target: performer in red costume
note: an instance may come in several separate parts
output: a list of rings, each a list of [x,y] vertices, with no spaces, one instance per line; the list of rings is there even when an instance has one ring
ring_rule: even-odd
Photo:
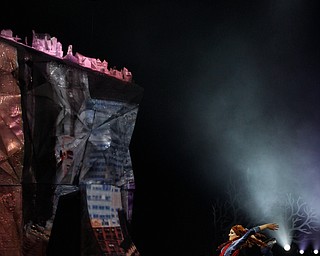
[[[274,240],[269,243],[264,242],[257,237],[263,236],[259,232],[266,229],[273,230],[278,230],[279,226],[275,223],[269,223],[254,227],[250,229],[246,229],[241,225],[236,225],[231,228],[229,235],[229,241],[222,244],[217,249],[221,251],[219,256],[238,256],[241,250],[256,245],[261,248],[261,254],[268,255],[272,255],[271,248],[274,243]]]

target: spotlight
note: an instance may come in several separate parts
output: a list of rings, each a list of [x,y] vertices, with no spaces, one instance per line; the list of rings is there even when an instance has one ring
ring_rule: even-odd
[[[313,252],[315,255],[319,253],[320,252],[316,249],[314,250],[313,251]]]
[[[302,254],[300,255],[304,254],[304,250],[300,249],[299,252],[299,254]]]
[[[289,246],[291,245],[287,244],[284,246],[284,250],[287,251],[289,251],[291,247]]]

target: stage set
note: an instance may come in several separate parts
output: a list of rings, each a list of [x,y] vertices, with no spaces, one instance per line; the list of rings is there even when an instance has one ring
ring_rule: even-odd
[[[87,57],[79,53],[73,53],[71,44],[67,53],[63,54],[61,42],[47,34],[40,34],[33,31],[32,46],[24,43],[10,30],[2,30],[0,40],[0,66],[1,92],[0,111],[1,115],[0,204],[0,255],[12,256],[27,255],[37,256],[48,255],[140,255],[131,238],[128,229],[132,214],[132,207],[135,184],[129,149],[130,140],[133,132],[143,89],[133,82],[131,73],[125,68],[118,70],[109,68],[107,62]]]
[[[109,67],[107,60],[95,59],[73,51],[72,45],[68,45],[64,53],[62,45],[56,37],[33,31],[31,40],[21,39],[10,30],[2,30],[0,37],[0,137],[0,256],[7,256],[137,256],[141,254],[158,255],[219,255],[218,246],[226,240],[232,226],[238,224],[250,228],[262,223],[275,222],[280,225],[279,231],[270,234],[266,233],[266,238],[276,238],[272,250],[274,256],[317,255],[320,249],[319,211],[317,202],[318,152],[318,140],[318,101],[316,97],[319,93],[315,82],[309,83],[315,88],[300,98],[300,87],[272,88],[266,80],[266,88],[262,84],[250,81],[238,87],[238,83],[222,82],[213,90],[211,74],[205,86],[200,84],[193,92],[196,106],[186,117],[199,125],[195,125],[190,128],[196,136],[189,141],[181,140],[184,146],[194,147],[188,153],[180,151],[179,142],[170,142],[179,153],[164,159],[171,161],[159,164],[155,172],[167,168],[166,175],[177,166],[175,178],[167,184],[169,190],[155,195],[155,199],[173,197],[163,205],[154,200],[155,204],[142,212],[158,212],[155,236],[148,234],[150,219],[139,216],[145,225],[138,226],[144,242],[133,240],[130,232],[135,220],[132,216],[135,180],[129,147],[143,95],[147,92],[134,82],[131,72],[125,67],[120,70]],[[282,117],[288,124],[297,123],[301,133],[297,139],[296,131],[287,136],[289,125],[282,126]],[[305,113],[314,114],[307,130],[304,125]],[[170,94],[168,107],[179,110]],[[219,142],[218,156],[212,157],[211,152],[216,151],[215,141]],[[151,103],[158,97],[157,91],[151,91]],[[286,100],[287,88],[293,96],[290,100]],[[307,99],[315,100],[314,106],[306,104]],[[167,151],[167,143],[159,132],[158,139],[163,140]],[[208,195],[204,188],[215,187]],[[206,177],[205,183],[193,178]],[[216,76],[226,71],[217,68]],[[299,115],[290,113],[293,106],[293,113],[299,108]],[[207,122],[207,116],[215,116],[211,121]],[[161,246],[163,236],[168,243]],[[270,85],[280,87],[280,81]],[[148,148],[143,153],[143,161],[148,158],[145,154]],[[179,163],[172,166],[172,158]],[[177,215],[170,212],[179,208]],[[217,169],[211,170],[218,160]],[[169,223],[170,229],[161,228]],[[250,102],[257,94],[259,99]],[[184,159],[193,155],[189,162]],[[202,155],[207,149],[208,157]],[[170,139],[177,136],[172,132]],[[158,93],[167,89],[162,87]],[[280,117],[275,114],[279,109]],[[168,130],[163,128],[165,136]],[[180,165],[180,159],[186,161]],[[281,125],[276,122],[279,118]]]

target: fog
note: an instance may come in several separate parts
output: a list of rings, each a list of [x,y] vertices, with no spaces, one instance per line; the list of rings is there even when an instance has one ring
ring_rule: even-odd
[[[193,84],[197,84],[197,88],[188,90],[190,96],[188,121],[194,124],[191,128],[197,136],[197,164],[204,174],[203,184],[223,192],[229,176],[241,181],[248,193],[241,195],[248,214],[262,219],[280,222],[284,226],[283,209],[288,202],[288,197],[299,198],[316,212],[320,224],[320,207],[317,201],[320,194],[320,167],[319,163],[320,141],[320,115],[318,99],[320,97],[319,78],[316,73],[316,66],[312,66],[316,53],[311,48],[306,49],[302,39],[289,47],[283,35],[289,35],[291,39],[299,37],[305,27],[300,24],[292,34],[288,21],[298,14],[297,10],[283,10],[279,7],[270,21],[270,28],[278,32],[262,33],[258,32],[264,25],[252,25],[251,29],[239,32],[225,24],[216,33],[211,39],[214,45],[206,47],[198,61],[201,68],[194,75]],[[286,15],[281,19],[281,14]]]

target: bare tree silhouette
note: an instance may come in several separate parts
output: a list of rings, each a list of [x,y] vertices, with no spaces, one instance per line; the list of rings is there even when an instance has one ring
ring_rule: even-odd
[[[287,194],[287,198],[285,206],[284,215],[285,213],[285,219],[288,220],[288,230],[292,237],[293,242],[312,240],[313,236],[312,235],[320,230],[319,221],[316,211],[312,208],[299,196],[295,197],[291,194]]]
[[[217,198],[212,204],[212,210],[214,231],[216,240],[219,240],[229,232],[230,227],[236,223],[249,224],[246,218],[241,205],[240,195],[244,193],[242,189],[236,186],[235,182],[230,178],[225,192],[226,196],[225,198]]]
[[[283,216],[283,219],[287,221],[286,225],[287,231],[293,242],[295,243],[303,241],[310,241],[314,239],[314,234],[320,231],[319,218],[317,212],[304,201],[302,197],[298,195],[295,196],[289,193],[290,194],[285,194],[283,200],[277,200],[274,205],[274,212],[281,212]],[[243,196],[245,192],[243,186],[239,186],[230,178],[225,191],[225,198],[218,198],[213,201],[212,206],[213,224],[215,240],[222,240],[227,234],[232,225],[239,223],[248,226],[253,226],[255,222],[259,222],[258,216],[249,218],[244,209]]]

